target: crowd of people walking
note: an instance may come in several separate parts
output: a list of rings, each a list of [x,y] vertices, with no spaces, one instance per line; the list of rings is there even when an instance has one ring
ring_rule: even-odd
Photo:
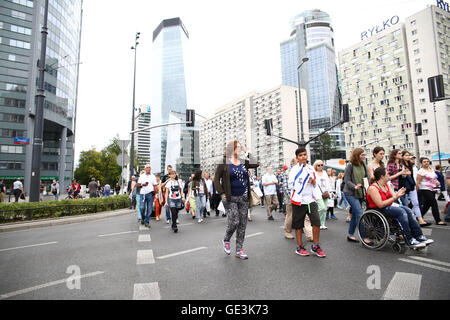
[[[407,245],[414,248],[428,245],[434,241],[424,236],[420,229],[431,225],[423,219],[430,207],[436,224],[447,225],[440,217],[436,196],[437,189],[442,198],[448,202],[445,183],[450,184],[450,172],[446,173],[445,181],[439,165],[434,171],[428,158],[420,158],[417,167],[416,158],[410,152],[397,149],[390,151],[386,164],[385,150],[381,147],[374,147],[372,160],[368,162],[366,152],[360,148],[353,150],[344,171],[339,173],[333,168],[326,168],[323,160],[317,160],[310,166],[306,148],[298,148],[289,166],[285,165],[275,170],[270,165],[262,175],[256,176],[253,171],[260,166],[246,148],[236,140],[227,144],[222,161],[213,174],[196,170],[186,182],[178,177],[177,173],[169,164],[165,176],[153,175],[149,163],[138,177],[133,177],[128,187],[130,198],[130,208],[137,209],[137,218],[140,223],[150,228],[150,217],[154,214],[156,222],[162,220],[161,216],[165,211],[166,221],[174,232],[178,233],[179,213],[182,209],[200,224],[212,213],[227,218],[227,224],[222,243],[225,254],[231,254],[231,237],[236,233],[235,257],[248,260],[244,247],[245,232],[248,222],[253,221],[252,212],[259,205],[265,208],[267,221],[274,221],[274,212],[282,213],[284,218],[284,238],[296,239],[297,245],[295,252],[299,255],[306,256],[312,253],[320,257],[326,256],[319,242],[321,232],[328,229],[326,225],[327,220],[338,220],[334,208],[345,210],[348,225],[347,242],[359,242],[355,235],[360,217],[366,208],[377,208],[385,214],[398,220],[405,232]],[[306,250],[303,239],[304,232],[307,242],[312,242],[310,251]],[[361,240],[370,243],[370,239],[360,230]],[[450,214],[447,204],[445,221],[450,222]]]

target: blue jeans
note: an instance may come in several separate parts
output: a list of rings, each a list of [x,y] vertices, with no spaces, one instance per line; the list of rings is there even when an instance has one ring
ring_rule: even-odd
[[[422,236],[422,232],[420,227],[412,211],[408,207],[404,206],[396,207],[390,206],[382,209],[385,215],[389,217],[397,220],[400,224],[403,230],[408,241],[409,242],[413,237],[417,239],[418,237]]]
[[[195,197],[196,205],[196,217],[197,219],[201,219],[203,210],[206,208],[206,195],[204,194],[199,194],[199,195]]]
[[[55,200],[55,201],[59,201],[59,194],[54,194]]]
[[[341,198],[338,204],[338,206],[342,206],[341,205],[343,201],[345,206],[347,209],[349,206],[349,204],[346,197],[342,192],[341,194]]]
[[[141,196],[140,194],[136,194],[136,198],[137,210],[138,217],[140,220],[142,216],[141,215]]]
[[[145,219],[144,223],[149,225],[149,222],[153,207],[153,202],[154,194],[155,193],[151,192],[144,195],[141,194],[141,215],[142,219]]]
[[[168,207],[167,205],[165,209],[166,211],[166,220],[168,221],[172,220],[171,219],[170,204]],[[169,200],[169,205],[170,203],[170,198]]]
[[[347,195],[346,194],[346,198],[351,207],[352,216],[351,219],[348,232],[349,236],[353,236],[354,234],[360,218],[363,213],[362,208],[362,203],[363,199],[360,199],[353,196]]]

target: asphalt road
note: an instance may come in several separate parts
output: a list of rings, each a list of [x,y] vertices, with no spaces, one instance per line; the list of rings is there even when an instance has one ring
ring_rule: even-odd
[[[318,299],[360,299],[375,300],[388,298],[393,299],[450,299],[450,227],[433,226],[424,229],[436,242],[424,252],[408,251],[404,254],[393,253],[389,244],[380,251],[369,251],[358,244],[345,241],[348,225],[345,221],[346,213],[337,209],[338,221],[327,220],[328,230],[321,231],[320,243],[327,256],[324,260],[314,256],[302,257],[295,254],[295,240],[284,239],[284,214],[274,213],[275,221],[267,221],[264,208],[259,207],[254,210],[254,221],[248,223],[244,247],[250,259],[243,260],[224,254],[221,243],[226,228],[226,218],[210,216],[200,225],[188,215],[180,214],[179,232],[174,234],[164,220],[158,222],[151,220],[151,230],[141,228],[137,221],[137,215],[133,214],[89,222],[12,232],[0,234],[0,299],[191,299],[196,300],[285,299],[289,300]],[[232,239],[232,251],[236,247]]]

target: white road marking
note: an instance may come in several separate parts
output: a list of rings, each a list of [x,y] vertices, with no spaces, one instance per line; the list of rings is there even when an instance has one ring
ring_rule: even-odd
[[[150,242],[151,240],[150,234],[140,234],[138,238],[138,242]]]
[[[137,265],[148,264],[154,264],[155,262],[152,250],[138,250],[137,253]]]
[[[16,291],[13,292],[0,295],[0,300],[27,293],[41,289],[48,287],[66,283],[68,279],[66,278],[67,279],[63,279],[36,286]],[[105,271],[98,271],[75,277],[71,276],[70,280],[80,279],[94,276],[105,273],[103,272]]]
[[[435,225],[431,225],[433,226],[429,226],[429,228],[438,229],[446,230],[450,230],[450,228],[445,226]]]
[[[139,231],[145,231],[149,229],[143,225],[140,225],[139,227]]]
[[[450,267],[450,263],[440,261],[426,258],[416,256],[412,256],[409,258],[413,259],[436,264],[445,266]]]
[[[99,237],[105,237],[118,235],[127,234],[133,233],[137,233],[139,231],[127,231],[125,232],[114,233],[101,235],[97,236]]]
[[[427,236],[431,236],[432,232],[432,229],[428,229],[424,228],[422,230],[423,235]]]
[[[52,244],[56,244],[59,242],[47,242],[49,243],[45,243],[30,245],[17,247],[2,249],[0,249],[0,252],[13,250],[17,249],[28,248],[32,247],[48,245]]]
[[[146,283],[134,284],[134,287],[133,300],[161,300],[161,298],[159,286],[157,282],[152,282],[154,283]]]
[[[426,267],[433,269],[440,270],[438,271],[450,272],[450,269],[448,268],[441,267],[435,266],[430,264],[417,261],[413,260],[404,259],[400,258],[399,260],[405,262],[414,264]]]
[[[250,238],[256,236],[261,235],[265,232],[257,232],[259,233],[249,234],[251,235],[246,235],[245,238]]]
[[[192,225],[195,223],[188,223],[184,224],[177,224],[177,226],[185,226]],[[165,228],[168,229],[166,228],[171,228],[171,224],[170,226],[163,227]]]
[[[207,247],[200,247],[196,248],[179,252],[163,256],[157,257],[157,259],[164,259],[180,255],[197,251],[205,249],[207,249]]]
[[[386,290],[383,295],[382,300],[419,300],[420,294],[420,290],[422,275],[409,273],[396,272],[394,276],[391,280]]]

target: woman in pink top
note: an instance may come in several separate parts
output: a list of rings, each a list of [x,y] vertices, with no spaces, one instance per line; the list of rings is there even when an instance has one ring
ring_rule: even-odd
[[[423,201],[421,208],[421,213],[423,217],[431,206],[433,216],[437,225],[448,225],[444,222],[442,222],[439,216],[439,211],[437,202],[435,196],[435,190],[433,190],[441,185],[437,179],[437,175],[431,167],[429,158],[421,158],[421,162],[422,168],[418,171],[416,185],[419,194],[419,198]]]

